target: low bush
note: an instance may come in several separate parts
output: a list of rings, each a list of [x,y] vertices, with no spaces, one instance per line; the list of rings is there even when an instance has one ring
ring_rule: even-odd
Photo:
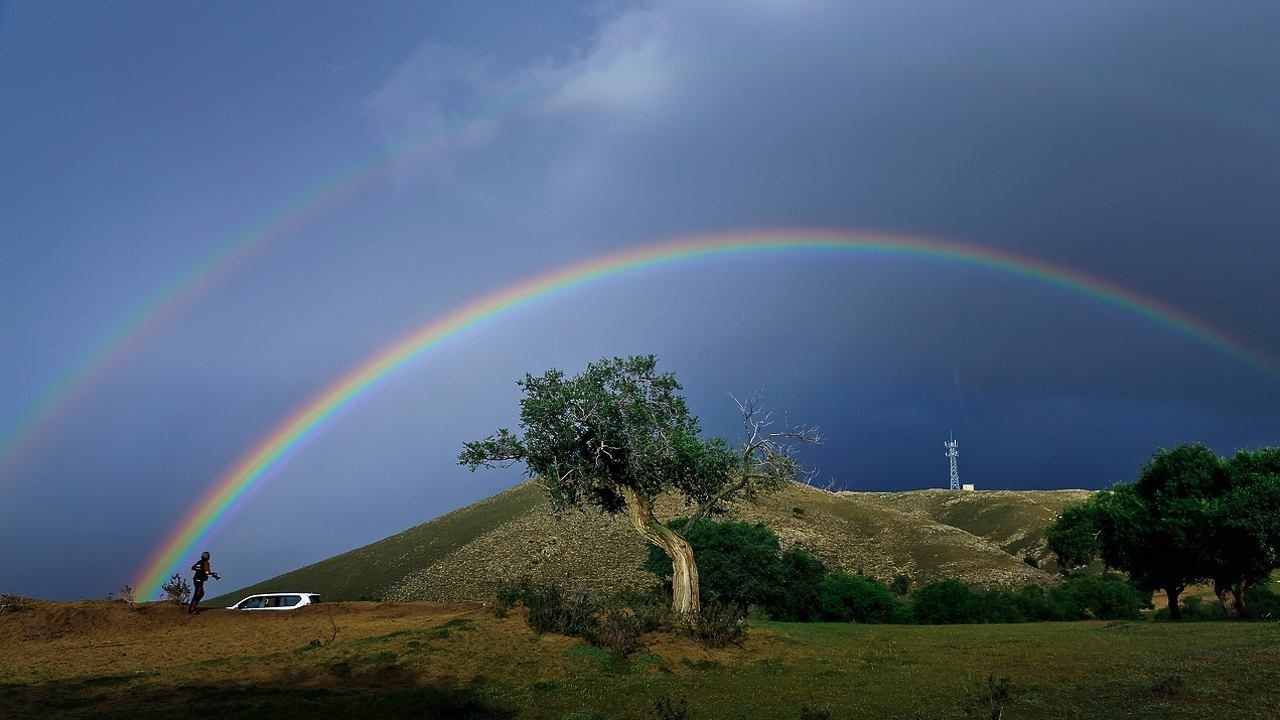
[[[594,629],[597,614],[601,609],[600,605],[589,593],[567,591],[556,585],[540,585],[528,587],[521,600],[528,612],[528,624],[539,634],[549,632],[586,638]]]
[[[671,612],[657,597],[636,594],[602,597],[583,592],[569,592],[556,585],[542,585],[522,581],[500,587],[496,594],[494,609],[496,615],[504,616],[519,604],[525,607],[527,624],[537,633],[553,633],[582,638],[592,645],[609,650],[617,656],[625,657],[644,647],[641,638],[644,633],[672,627]]]
[[[644,631],[640,621],[629,608],[614,608],[603,612],[596,618],[584,636],[591,644],[608,650],[617,657],[626,657],[643,648],[641,636]]]
[[[983,621],[982,604],[978,594],[962,583],[956,580],[945,580],[926,585],[914,593],[912,607],[914,620],[920,624],[951,624],[978,623]]]
[[[799,714],[799,720],[832,720],[832,711],[826,707],[817,707],[806,704],[801,707]]]
[[[905,596],[909,593],[911,585],[911,581],[910,577],[904,574],[900,574],[895,576],[889,587],[892,592],[896,595]]]
[[[172,602],[180,606],[185,604],[190,597],[192,591],[190,585],[182,575],[175,573],[161,588],[167,601]]]
[[[1280,594],[1264,585],[1258,585],[1245,592],[1245,616],[1252,619],[1269,620],[1275,620],[1280,619]]]
[[[747,633],[745,610],[735,604],[721,603],[710,603],[702,606],[701,612],[687,623],[686,630],[690,637],[709,647],[724,647],[731,644],[741,645]]]
[[[781,554],[780,562],[782,569],[782,587],[771,596],[766,606],[769,616],[775,620],[796,621],[804,622],[819,619],[821,602],[820,591],[822,582],[827,573],[826,567],[820,559],[802,548],[791,548]]]
[[[822,616],[829,620],[864,623],[886,623],[892,621],[896,600],[887,587],[871,578],[839,572],[834,572],[827,575],[821,582],[819,591]]]
[[[657,720],[688,720],[689,716],[688,705],[687,701],[683,699],[675,699],[668,695],[664,695],[657,699],[654,704],[653,717]]]
[[[27,598],[16,595],[4,593],[6,594],[0,594],[0,613],[13,613],[30,611],[32,607],[31,601]]]
[[[1197,597],[1191,597],[1183,600],[1181,604],[1182,610],[1182,620],[1190,622],[1223,620],[1227,618],[1227,612],[1217,600],[1207,602]],[[1170,620],[1168,607],[1159,609],[1153,616],[1154,619],[1160,621]]]
[[[1078,619],[1101,619],[1106,620],[1137,619],[1141,617],[1141,610],[1151,607],[1151,592],[1142,593],[1125,577],[1112,573],[1098,574],[1076,574],[1067,578],[1050,591],[1056,604],[1059,617],[1053,619],[1073,620]]]

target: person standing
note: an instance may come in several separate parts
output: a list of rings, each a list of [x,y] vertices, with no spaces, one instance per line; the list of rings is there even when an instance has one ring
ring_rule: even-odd
[[[191,568],[193,575],[193,594],[188,609],[189,614],[197,613],[199,604],[204,596],[204,583],[210,577],[220,580],[220,576],[212,571],[209,551],[204,551],[200,558]]]

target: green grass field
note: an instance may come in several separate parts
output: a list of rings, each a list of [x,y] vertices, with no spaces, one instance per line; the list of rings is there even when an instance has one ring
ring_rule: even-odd
[[[254,717],[651,718],[654,701],[663,696],[687,700],[690,718],[799,718],[802,705],[829,708],[833,718],[944,718],[991,717],[982,692],[989,674],[1011,682],[1004,718],[1275,718],[1280,707],[1280,623],[1215,622],[1207,623],[1093,622],[933,627],[755,623],[744,646],[711,651],[681,638],[657,634],[646,638],[647,650],[622,661],[570,637],[532,634],[517,613],[499,620],[476,605],[354,603],[267,617],[214,611],[190,620],[169,608],[152,608],[99,623],[88,614],[64,617],[46,631],[35,620],[0,620],[7,650],[0,650],[0,717]]]

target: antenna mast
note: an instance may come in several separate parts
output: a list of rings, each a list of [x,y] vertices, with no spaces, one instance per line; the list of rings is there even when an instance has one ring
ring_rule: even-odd
[[[959,477],[957,461],[958,455],[958,443],[953,437],[943,444],[947,448],[946,455],[949,460],[950,480],[950,490],[958,492],[961,488]]]

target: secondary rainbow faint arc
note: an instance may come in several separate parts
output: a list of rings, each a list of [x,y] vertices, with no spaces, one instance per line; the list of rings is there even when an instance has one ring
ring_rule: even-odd
[[[1075,291],[1110,305],[1124,308],[1267,371],[1274,363],[1212,326],[1164,303],[1088,274],[984,246],[886,234],[817,230],[771,231],[705,236],[631,248],[556,269],[476,299],[424,325],[381,350],[312,397],[276,427],[218,479],[148,559],[137,581],[140,597],[155,597],[162,583],[208,532],[267,472],[282,464],[285,456],[334,415],[381,380],[457,332],[529,302],[609,276],[710,256],[817,251],[920,256],[989,268]]]
[[[144,342],[184,312],[250,258],[264,250],[273,241],[299,230],[318,216],[337,207],[379,179],[402,158],[427,158],[450,142],[452,136],[443,135],[426,142],[398,144],[371,161],[365,160],[298,195],[297,200],[274,214],[267,223],[237,234],[169,284],[147,296],[118,318],[83,355],[81,359],[45,386],[8,432],[0,434],[0,479],[14,467],[50,426],[110,372],[139,350]],[[524,99],[525,94],[512,94],[483,112],[474,114],[473,120],[491,117]]]
[[[119,318],[75,365],[46,386],[11,430],[0,438],[0,472],[11,469],[47,428],[106,375],[139,349],[144,341],[179,316],[247,260],[263,250],[274,240],[297,230],[318,214],[331,209],[378,177],[387,164],[381,161],[374,166],[362,168],[354,173],[343,173],[338,181],[323,185],[320,190],[304,193],[294,208],[274,215],[275,219],[263,227],[237,234],[232,242],[223,245],[173,282],[148,296]]]

